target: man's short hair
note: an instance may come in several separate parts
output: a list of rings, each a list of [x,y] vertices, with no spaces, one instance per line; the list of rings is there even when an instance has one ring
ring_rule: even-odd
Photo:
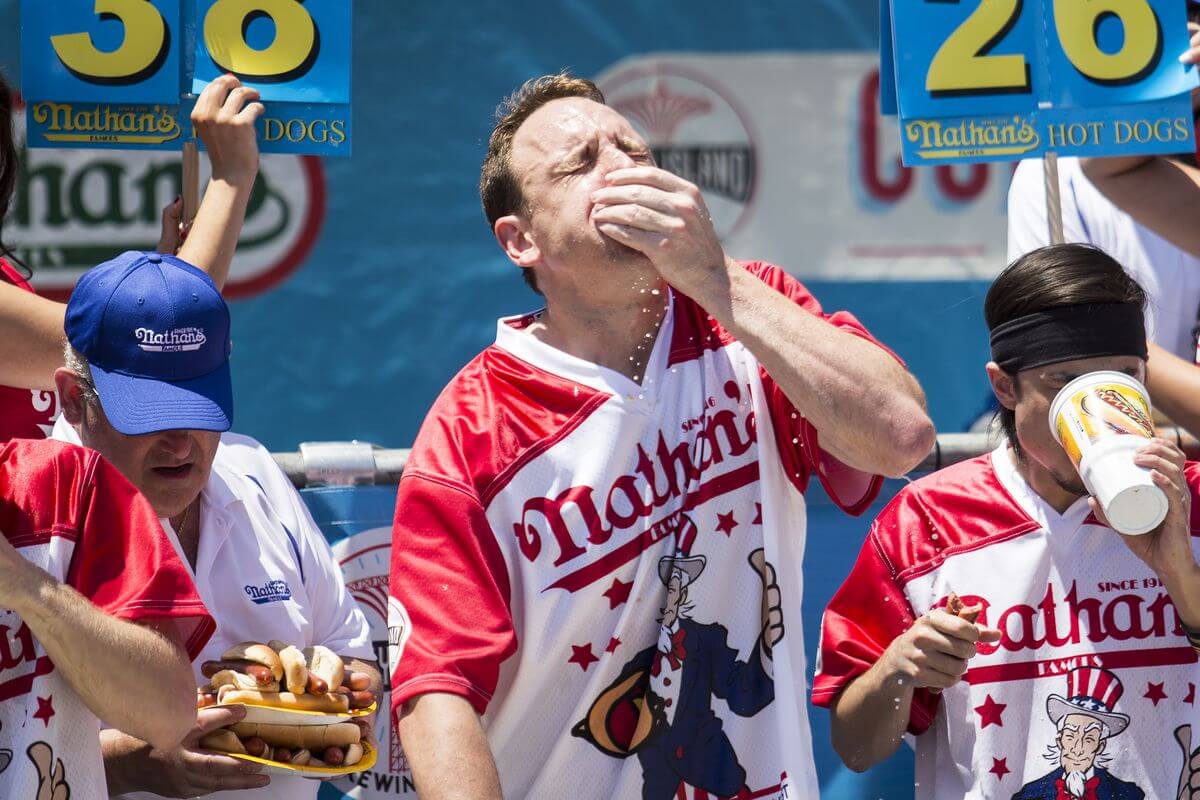
[[[1147,302],[1146,292],[1111,256],[1094,246],[1081,244],[1061,244],[1039,248],[1018,258],[999,275],[987,292],[984,308],[986,322],[989,330],[1020,317],[1062,306],[1111,303],[1136,303],[1144,308]],[[998,410],[999,422],[1015,452],[1021,454],[1016,434],[1015,412],[1002,407]]]
[[[603,94],[593,81],[563,71],[529,80],[500,104],[496,111],[496,122],[490,136],[488,150],[482,165],[479,189],[483,209],[490,228],[494,228],[496,221],[504,216],[521,211],[525,205],[518,176],[514,174],[511,162],[511,146],[517,130],[537,110],[552,100],[575,97],[584,98],[602,104],[606,103]],[[523,269],[522,274],[530,288],[539,293],[535,277],[531,269]]]

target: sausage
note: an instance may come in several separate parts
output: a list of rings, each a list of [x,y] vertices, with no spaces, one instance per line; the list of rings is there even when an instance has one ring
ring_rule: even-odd
[[[262,738],[254,736],[243,740],[243,745],[249,755],[261,758],[267,756],[268,746]]]
[[[226,670],[231,670],[253,677],[259,686],[265,686],[271,683],[274,679],[271,669],[263,665],[237,660],[215,660],[206,662],[202,665],[201,672],[203,676],[211,678],[221,671]]]
[[[345,752],[342,748],[335,746],[331,746],[324,751],[321,760],[331,767],[340,767],[345,759]]]
[[[314,695],[321,695],[325,694],[329,691],[327,682],[310,671],[308,675],[307,693]]]
[[[271,760],[283,763],[291,763],[292,757],[292,752],[289,748],[283,747],[275,747],[273,753]]]
[[[353,672],[348,675],[344,684],[353,690],[358,691],[366,690],[370,688],[370,677],[367,673]]]
[[[217,696],[215,693],[207,692],[197,692],[197,708],[200,709],[217,705]]]

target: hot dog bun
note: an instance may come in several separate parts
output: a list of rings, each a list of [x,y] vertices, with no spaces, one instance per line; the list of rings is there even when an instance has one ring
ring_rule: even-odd
[[[302,652],[308,671],[325,681],[328,691],[333,691],[343,684],[344,676],[344,665],[342,659],[329,648],[320,645],[303,648]]]
[[[224,704],[242,703],[291,710],[313,711],[327,713],[347,713],[349,709],[349,698],[339,694],[311,695],[300,695],[289,692],[264,692],[248,689],[240,689],[233,687],[223,687],[219,692],[219,703]]]
[[[285,646],[277,652],[284,667],[287,687],[290,692],[298,695],[306,692],[308,685],[308,672],[303,655],[299,649],[293,646]]]
[[[336,746],[346,748],[361,741],[361,732],[359,727],[351,723],[339,723],[331,725],[282,725],[240,722],[233,725],[230,731],[239,738],[259,737],[272,746],[313,751],[321,751],[330,746]]]
[[[265,645],[253,642],[245,642],[234,646],[225,652],[222,656],[222,660],[236,659],[248,661],[269,667],[276,681],[282,680],[284,676],[284,667],[279,655],[276,651]]]

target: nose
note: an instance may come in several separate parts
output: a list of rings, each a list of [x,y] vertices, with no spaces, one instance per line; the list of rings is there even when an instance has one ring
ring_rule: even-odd
[[[156,445],[176,459],[184,460],[191,452],[191,441],[188,432],[184,430],[170,430],[160,433]]]
[[[602,155],[605,168],[605,172],[636,166],[636,162],[632,159],[630,155],[621,148],[610,142],[605,144],[604,151]]]

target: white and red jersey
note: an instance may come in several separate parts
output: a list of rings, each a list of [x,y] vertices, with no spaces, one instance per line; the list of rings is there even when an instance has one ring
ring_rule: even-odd
[[[55,390],[25,389],[0,385],[0,442],[16,439],[46,439],[59,413],[58,399]],[[0,258],[0,282],[7,283],[32,293],[33,289],[20,273],[5,259]]]
[[[117,470],[95,452],[51,440],[0,443],[0,530],[20,554],[59,581],[73,587],[105,613],[130,622],[174,619],[192,657],[199,652],[215,628],[189,577],[188,572],[165,535],[151,506]],[[84,800],[108,797],[99,741],[100,723],[56,668],[27,624],[15,612],[0,608],[0,798],[66,798]],[[130,653],[129,669],[137,669],[136,654]]]
[[[1170,598],[1151,569],[1138,559],[1115,532],[1097,522],[1084,497],[1060,515],[1021,478],[1006,446],[992,453],[942,470],[903,489],[875,522],[853,570],[825,612],[813,701],[826,707],[921,615],[944,604],[953,591],[968,605],[984,605],[979,621],[1004,632],[1000,643],[980,646],[963,681],[938,696],[922,689],[915,691],[908,731],[917,735],[916,798],[923,800],[1058,798],[1059,783],[1070,788],[1061,753],[1081,754],[1087,768],[1074,769],[1085,797],[1115,800],[1175,800],[1185,764],[1200,747],[1200,656],[1188,643]],[[1193,504],[1193,549],[1200,558],[1200,505]],[[1200,489],[1200,465],[1188,464],[1187,475],[1194,494]]]
[[[674,294],[640,382],[548,346],[522,330],[534,317],[500,320],[497,341],[464,369],[443,392],[422,427],[400,484],[392,549],[390,627],[393,711],[416,695],[442,691],[467,698],[482,715],[506,796],[526,798],[789,798],[817,796],[805,699],[805,662],[800,612],[806,519],[804,489],[814,474],[844,510],[860,514],[876,496],[881,480],[849,469],[821,451],[816,430],[800,415],[751,354],[691,299]],[[745,267],[811,313],[824,316],[811,294],[777,267],[754,262]],[[869,335],[849,313],[825,317],[831,324],[868,339]],[[780,599],[773,613],[764,597]]]

